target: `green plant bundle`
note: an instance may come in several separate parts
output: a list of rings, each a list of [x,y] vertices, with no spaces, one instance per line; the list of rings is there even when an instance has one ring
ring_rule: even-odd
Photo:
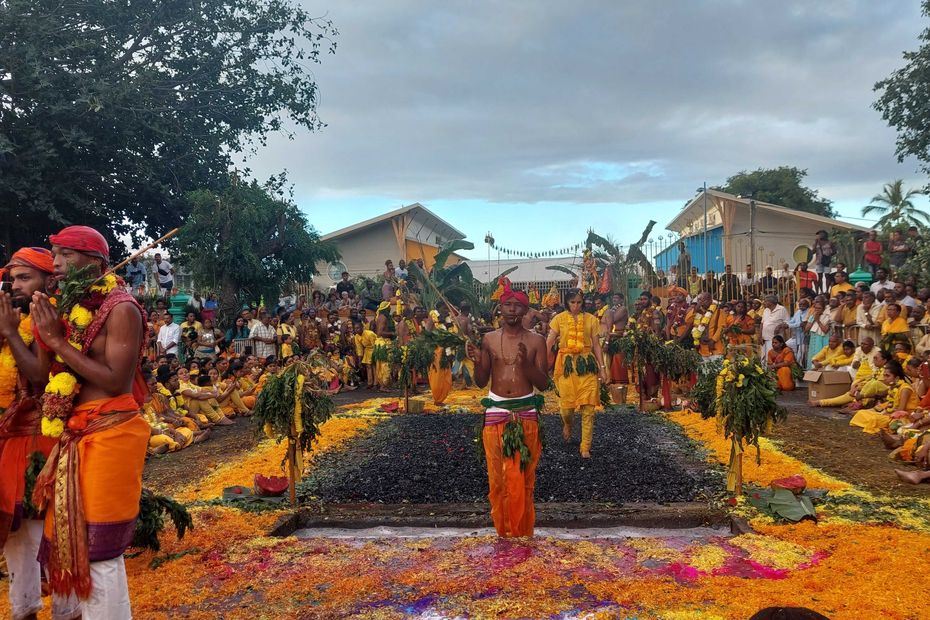
[[[147,489],[143,489],[140,499],[140,510],[131,546],[143,549],[160,550],[159,536],[165,526],[165,515],[170,518],[174,526],[179,540],[183,538],[188,530],[194,530],[193,521],[191,515],[183,505],[168,497],[158,495]]]
[[[94,265],[90,265],[77,269],[72,265],[68,265],[65,277],[58,284],[58,292],[55,296],[57,309],[62,316],[66,316],[75,305],[86,295],[89,288],[97,279],[98,275]]]
[[[605,409],[613,405],[612,401],[608,387],[601,382],[599,390],[599,398],[601,404]]]
[[[303,362],[296,362],[277,375],[269,377],[256,402],[251,418],[259,433],[268,428],[272,436],[279,442],[290,437],[295,421],[297,375],[304,375],[305,380],[301,396],[301,431],[296,439],[300,449],[305,452],[311,450],[313,441],[319,436],[320,426],[335,412],[335,405],[309,366]]]
[[[596,360],[593,354],[585,355],[566,355],[564,359],[563,371],[566,376],[573,373],[579,376],[583,376],[591,374],[597,374],[598,368]]]
[[[761,458],[758,441],[771,427],[773,423],[783,420],[786,416],[786,410],[777,403],[777,383],[772,374],[764,371],[758,358],[739,355],[731,360],[724,360],[720,371],[715,379],[714,390],[715,403],[701,412],[704,418],[716,416],[721,424],[726,438],[731,438],[739,449],[752,444],[756,449],[758,463]]]
[[[375,345],[372,352],[372,363],[387,362],[391,362],[393,356],[392,352],[394,348],[393,344],[383,344]]]
[[[520,467],[521,471],[525,470],[531,459],[529,448],[526,444],[525,437],[522,425],[519,421],[513,420],[506,423],[502,436],[502,451],[505,458],[511,458],[514,454],[519,454]]]
[[[608,343],[608,351],[612,354],[623,353],[628,360],[638,359],[639,363],[652,365],[657,372],[670,378],[676,380],[689,375],[697,370],[703,361],[699,353],[695,350],[686,348],[676,341],[664,341],[650,331],[631,327],[619,338],[614,339]]]
[[[698,367],[698,379],[690,393],[691,399],[705,418],[710,417],[713,413],[716,400],[715,389],[717,377],[722,368],[722,360],[717,360],[706,362]],[[705,415],[705,412],[711,412],[710,415]]]
[[[426,345],[435,350],[436,347],[443,349],[444,353],[440,357],[439,363],[441,370],[450,367],[453,360],[460,360],[465,358],[466,348],[466,340],[458,334],[449,331],[445,329],[434,329],[432,330],[424,330],[415,340],[422,339]]]
[[[36,481],[47,460],[44,454],[38,450],[29,454],[27,465],[25,472],[25,487],[23,499],[23,504],[24,518],[37,518],[41,515],[32,502],[32,496]]]

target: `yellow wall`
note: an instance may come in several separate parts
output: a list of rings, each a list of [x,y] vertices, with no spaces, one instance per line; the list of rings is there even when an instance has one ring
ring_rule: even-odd
[[[422,258],[426,269],[431,269],[435,262],[435,256],[439,249],[435,246],[424,244],[414,240],[406,239],[406,261],[411,261]],[[451,255],[445,264],[449,266],[457,264],[460,260],[456,255]]]

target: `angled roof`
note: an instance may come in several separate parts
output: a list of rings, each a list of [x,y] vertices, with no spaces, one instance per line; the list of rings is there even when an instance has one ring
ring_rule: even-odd
[[[790,217],[808,220],[819,224],[825,227],[832,227],[841,229],[865,231],[869,228],[835,219],[778,205],[755,200],[756,208],[781,214]],[[704,205],[703,192],[698,192],[685,206],[679,214],[666,226],[667,230],[679,232],[685,228],[687,224],[697,218],[703,211]],[[708,196],[726,200],[749,207],[750,199],[712,189],[707,189]]]
[[[422,227],[428,224],[430,229],[445,239],[465,239],[465,234],[460,231],[421,204],[417,202],[355,224],[323,235],[321,240],[333,240],[392,219],[392,218],[409,213],[412,221],[417,223],[418,227]],[[410,228],[414,228],[412,223]]]

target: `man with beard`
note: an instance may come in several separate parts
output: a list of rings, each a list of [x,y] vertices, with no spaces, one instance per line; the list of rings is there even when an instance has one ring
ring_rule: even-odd
[[[28,473],[34,478],[58,441],[40,434],[41,413],[37,397],[45,387],[48,377],[48,363],[40,358],[33,335],[29,304],[34,293],[47,291],[54,285],[52,253],[42,248],[23,248],[16,253],[4,269],[11,281],[11,293],[0,292],[0,337],[3,343],[0,353],[0,542],[10,575],[9,594],[12,618],[34,618],[43,605],[41,598],[41,568],[37,558],[43,527],[42,515],[35,511],[28,496],[32,489],[26,489]],[[56,595],[53,599],[53,616],[71,618],[80,613],[75,600],[66,600]]]
[[[471,343],[467,344],[467,354],[475,364],[475,380],[479,388],[491,383],[488,397],[481,402],[486,409],[481,437],[487,464],[491,518],[500,537],[532,536],[535,522],[533,499],[535,472],[542,448],[538,419],[543,399],[537,391],[545,390],[548,385],[546,342],[542,337],[524,328],[523,319],[529,307],[528,296],[521,291],[514,292],[506,285],[500,299],[502,327],[484,337],[480,350]],[[518,447],[505,441],[505,436],[518,438],[520,429],[523,436]]]
[[[33,501],[38,509],[48,508],[39,558],[47,570],[51,592],[78,595],[84,617],[117,620],[132,617],[123,554],[132,540],[139,511],[143,467],[151,429],[139,413],[146,393],[139,367],[146,318],[140,306],[112,274],[105,274],[109,253],[107,242],[99,232],[86,226],[69,226],[51,237],[55,276],[66,279],[73,269],[99,279],[83,293],[65,317],[71,329],[67,332],[60,313],[69,309],[54,307],[45,293],[34,292],[30,311],[43,356],[51,358],[50,377],[43,400],[42,433],[60,438],[36,480]],[[80,350],[72,344],[72,339],[79,340]]]

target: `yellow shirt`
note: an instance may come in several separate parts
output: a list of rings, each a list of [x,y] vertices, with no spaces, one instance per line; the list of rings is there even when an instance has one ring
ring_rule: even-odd
[[[812,357],[812,362],[819,362],[825,365],[828,363],[826,359],[838,355],[842,355],[842,345],[840,344],[832,349],[827,345]]]
[[[854,355],[845,355],[840,346],[840,351],[834,354],[828,355],[824,363],[826,365],[838,368],[850,365],[852,363]]]
[[[592,341],[599,333],[599,320],[594,316],[587,313],[581,313],[574,319],[569,311],[563,311],[550,320],[550,328],[558,332],[559,338],[559,355],[572,354],[590,354]]]
[[[281,346],[281,358],[286,359],[294,355],[293,348],[290,343],[283,343]]]
[[[909,327],[905,318],[900,316],[892,321],[885,319],[882,324],[881,328],[881,332],[883,336],[890,334],[907,333],[909,332]]]
[[[835,285],[831,287],[830,292],[831,297],[836,297],[840,294],[855,289],[849,282],[843,282],[845,283]]]

